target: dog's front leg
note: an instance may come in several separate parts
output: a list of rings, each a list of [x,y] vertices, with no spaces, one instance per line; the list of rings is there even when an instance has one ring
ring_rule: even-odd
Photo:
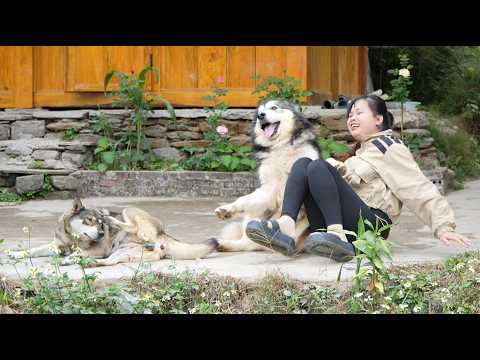
[[[273,192],[263,187],[262,187],[247,195],[243,196],[232,203],[215,208],[215,214],[221,219],[228,219],[238,217],[247,214],[252,218],[259,217],[263,217],[265,213],[272,212],[275,206]]]
[[[21,251],[13,251],[9,252],[8,256],[13,259],[31,258],[42,257],[50,257],[54,256],[56,247],[55,243],[52,243],[33,248],[29,250]]]

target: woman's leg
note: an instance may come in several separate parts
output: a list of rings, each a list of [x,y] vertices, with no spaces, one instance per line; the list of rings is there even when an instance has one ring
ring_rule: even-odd
[[[374,225],[377,220],[376,213],[366,204],[363,201],[343,178],[333,166],[323,160],[317,160],[310,163],[308,170],[308,178],[310,193],[314,201],[309,207],[318,206],[317,211],[319,210],[323,215],[327,226],[334,224],[342,224],[343,228],[347,230],[356,232],[360,214]],[[326,178],[334,180],[335,188],[331,187],[327,187],[323,184]],[[350,242],[354,240],[353,236],[347,235]],[[330,175],[329,177],[325,176],[327,170]]]
[[[350,234],[345,236],[344,229],[356,232],[360,214],[374,225],[377,220],[375,212],[366,204],[360,198],[342,177],[335,168],[323,160],[316,160],[309,164],[307,174],[311,199],[305,199],[307,214],[322,214],[328,232],[313,232],[305,241],[305,248],[308,252],[322,256],[331,257],[338,261],[348,261],[356,254],[351,244],[356,238]],[[310,228],[314,231],[318,230],[317,226],[324,228],[322,221],[318,226],[312,220]],[[317,216],[308,216],[314,220],[320,218]],[[382,234],[386,238],[388,234],[388,230]],[[333,179],[335,186],[330,185]]]

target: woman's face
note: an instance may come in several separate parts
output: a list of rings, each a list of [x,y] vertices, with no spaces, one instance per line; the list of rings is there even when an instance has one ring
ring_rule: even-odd
[[[356,101],[352,107],[348,117],[347,123],[348,129],[353,138],[357,141],[361,141],[367,137],[376,133],[380,131],[383,120],[383,116],[379,115],[374,115],[369,106],[367,100],[361,99]]]

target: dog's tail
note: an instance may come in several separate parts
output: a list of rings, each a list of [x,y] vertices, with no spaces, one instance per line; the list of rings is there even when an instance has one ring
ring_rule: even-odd
[[[172,258],[180,260],[185,259],[196,259],[205,257],[217,249],[218,245],[219,245],[216,239],[212,238],[203,243],[186,243],[178,241],[170,237],[167,243],[166,255]]]
[[[232,222],[234,223],[230,223],[223,228],[219,237],[223,240],[239,240],[242,238],[243,234],[243,226],[242,222]]]

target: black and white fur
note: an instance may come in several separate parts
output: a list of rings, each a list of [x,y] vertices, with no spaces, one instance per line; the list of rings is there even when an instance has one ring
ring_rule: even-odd
[[[250,220],[276,218],[280,216],[286,182],[291,168],[294,162],[303,157],[309,158],[313,160],[320,158],[320,151],[315,135],[312,130],[312,125],[293,103],[282,100],[270,100],[259,105],[253,119],[251,132],[253,149],[258,163],[257,174],[260,181],[260,187],[250,194],[241,197],[229,204],[221,206],[215,209],[215,214],[221,219],[242,218],[242,222],[229,224],[222,230],[219,240],[219,251],[246,251],[265,250],[266,248],[251,241],[245,234],[245,227]],[[297,220],[296,233],[297,249],[302,250],[304,236],[308,227],[308,221],[302,208]]]

